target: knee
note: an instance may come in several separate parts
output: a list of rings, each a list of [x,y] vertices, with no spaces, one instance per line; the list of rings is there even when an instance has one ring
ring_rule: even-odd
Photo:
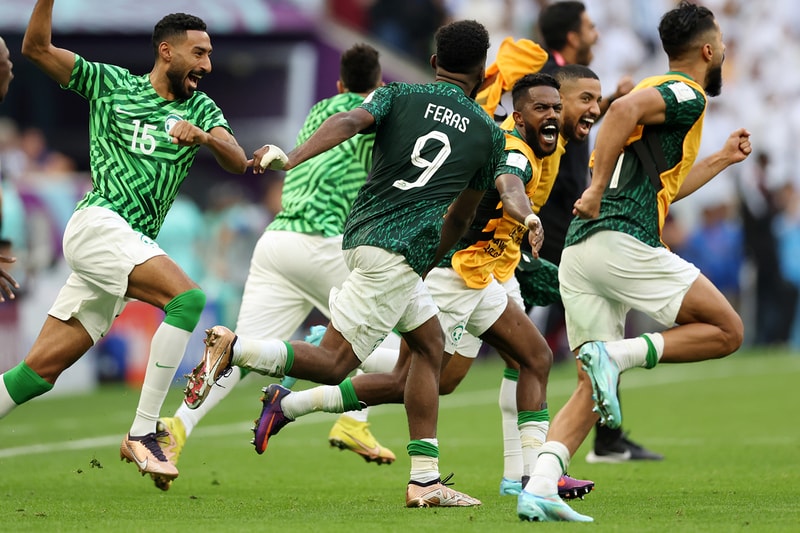
[[[199,321],[206,302],[206,297],[203,291],[197,288],[193,288],[178,295],[165,305],[164,310],[166,314],[164,321],[173,326],[186,331],[192,332],[197,325]]]
[[[722,346],[719,357],[724,357],[733,353],[741,347],[744,337],[744,327],[741,319],[738,314],[733,313],[731,317],[720,329],[721,342]]]
[[[520,361],[520,367],[546,379],[552,366],[553,359],[553,355],[552,351],[546,343],[533,350],[526,350]]]

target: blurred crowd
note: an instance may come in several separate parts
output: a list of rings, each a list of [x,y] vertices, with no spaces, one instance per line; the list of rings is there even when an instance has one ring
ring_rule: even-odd
[[[743,0],[704,0],[720,21],[727,47],[723,94],[710,102],[700,156],[717,149],[732,130],[742,125],[751,130],[755,154],[744,163],[725,172],[706,188],[674,205],[663,238],[674,250],[696,264],[729,297],[745,319],[748,345],[788,346],[800,351],[800,228],[800,179],[797,140],[800,136],[800,71],[793,66],[800,64],[800,13],[789,0],[750,2]],[[42,278],[59,274],[61,233],[76,202],[89,187],[89,178],[67,157],[50,149],[42,130],[0,118],[0,164],[2,169],[4,198],[2,237],[11,241],[18,260],[13,272],[24,288],[19,301],[36,292]],[[182,196],[169,214],[158,241],[206,291],[217,322],[233,327],[254,244],[280,205],[280,179],[275,179],[256,195],[231,181],[205,191],[205,198]],[[314,2],[295,1],[326,25],[333,19],[396,52],[422,68],[426,68],[436,27],[453,19],[479,19],[490,31],[494,48],[507,36],[537,40],[537,15],[548,0],[330,0]],[[658,44],[657,27],[660,16],[674,4],[673,0],[584,0],[600,34],[591,65],[609,93],[624,74],[637,79],[666,71],[666,59]],[[18,303],[0,304],[0,324],[5,346],[0,355],[0,367],[5,353],[21,354],[27,332],[19,333]],[[48,306],[55,295],[43,296]],[[489,51],[492,62],[496,48]]]
[[[743,0],[698,0],[713,11],[720,24],[727,49],[722,96],[710,100],[700,157],[717,149],[733,129],[743,126],[751,130],[755,154],[748,161],[725,172],[709,185],[671,208],[670,227],[665,230],[665,240],[673,250],[695,263],[731,299],[745,319],[748,344],[766,346],[790,346],[800,352],[800,313],[797,309],[800,284],[800,206],[800,152],[797,145],[800,131],[800,71],[789,66],[800,64],[800,12],[792,1],[754,2]],[[417,0],[402,3],[378,0],[328,0],[326,15],[374,36],[380,42],[424,66],[431,54],[431,42],[436,26],[449,20],[471,18],[481,21],[492,34],[490,61],[501,41],[508,36],[537,40],[538,13],[549,0]],[[660,47],[657,29],[661,15],[677,3],[673,0],[583,0],[600,34],[591,65],[609,93],[624,74],[636,80],[667,71],[666,57]]]

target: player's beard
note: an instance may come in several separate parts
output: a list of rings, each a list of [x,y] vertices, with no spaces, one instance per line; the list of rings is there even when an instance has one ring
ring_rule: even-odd
[[[186,77],[183,72],[179,72],[175,69],[168,69],[166,74],[170,87],[172,93],[179,99],[188,99],[192,96],[192,92],[188,90],[185,83]]]
[[[579,65],[588,66],[590,65],[593,58],[592,45],[587,43],[581,43],[581,47],[577,50],[575,63]]]
[[[539,131],[527,124],[524,125],[526,144],[533,150],[534,154],[537,158],[541,159],[551,154],[555,151],[555,146],[553,150],[547,151],[542,147],[539,141]]]
[[[705,91],[708,96],[714,97],[720,95],[723,83],[722,74],[722,63],[716,67],[713,68],[707,73],[705,83]]]

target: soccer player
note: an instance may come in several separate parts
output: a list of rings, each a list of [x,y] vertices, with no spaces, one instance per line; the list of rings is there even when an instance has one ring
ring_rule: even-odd
[[[559,83],[562,108],[561,123],[557,150],[537,163],[541,168],[538,184],[528,183],[527,190],[531,200],[533,212],[537,213],[547,201],[558,175],[561,158],[569,141],[585,142],[593,125],[600,115],[601,86],[596,74],[590,68],[580,65],[567,65],[555,70],[555,78]],[[521,259],[520,246],[511,244],[503,247],[503,255],[498,259],[486,261],[486,242],[479,241],[456,253],[454,259],[460,263],[460,257],[469,254],[476,265],[471,270],[480,270],[486,262],[493,266],[492,275],[508,292],[510,302],[514,302],[524,308],[522,285],[525,284],[526,297],[537,298],[540,304],[548,304],[543,298],[552,297],[558,298],[557,274],[556,267],[539,258],[534,265],[524,266],[524,274],[517,267]],[[520,417],[517,407],[517,384],[521,369],[516,361],[500,348],[499,353],[507,365],[501,382],[499,404],[501,409],[504,446],[504,472],[500,485],[500,493],[504,495],[519,495],[523,477],[531,472],[524,472],[525,464],[531,465],[536,461],[532,447],[542,442],[526,438],[527,460],[523,461],[523,450],[520,434],[520,423],[527,415]],[[480,342],[467,331],[458,343],[458,348],[442,372],[440,390],[444,395],[452,392],[466,375],[477,355]],[[576,480],[566,475],[558,483],[559,495],[563,498],[581,497],[591,491],[594,485],[591,481]],[[507,235],[512,233],[501,226],[516,223],[506,212],[494,231],[494,235]],[[549,419],[545,409],[539,414],[541,431],[546,434]],[[515,128],[515,113],[503,122],[501,128],[507,130]],[[461,268],[460,274],[469,274],[469,269]],[[527,131],[530,126],[524,125],[523,131]],[[521,126],[516,124],[517,133]]]
[[[426,275],[425,284],[439,309],[438,317],[444,331],[446,360],[462,345],[462,334],[476,340],[463,348],[474,359],[480,346],[479,337],[508,353],[522,367],[521,376],[524,384],[515,400],[521,407],[524,432],[547,432],[546,387],[552,356],[542,336],[516,301],[509,302],[507,292],[514,294],[513,288],[503,286],[492,276],[495,266],[504,265],[527,233],[533,249],[539,249],[543,235],[529,198],[539,181],[542,158],[554,152],[557,146],[561,106],[557,81],[549,75],[535,74],[520,79],[513,89],[516,125],[506,136],[506,151],[495,172],[495,186],[484,195],[470,229],[441,263]],[[315,411],[341,412],[344,403],[343,390],[337,386],[322,386],[294,393],[283,390],[276,384],[267,388],[267,397],[279,392],[282,398],[279,408],[288,421]],[[358,401],[368,405],[403,402],[409,366],[406,354],[401,354],[400,360],[392,373],[362,375],[353,379],[352,384]],[[508,269],[513,280],[514,262],[512,258]],[[450,362],[445,362],[443,377],[449,373]],[[541,443],[545,436],[537,434]]]
[[[568,0],[552,3],[542,9],[538,23],[542,41],[548,52],[548,59],[541,70],[552,74],[561,67],[574,64],[589,66],[594,58],[593,48],[601,35],[582,1]],[[539,213],[548,238],[540,251],[540,257],[559,266],[567,230],[573,217],[573,205],[588,185],[588,168],[590,151],[588,142],[576,142],[568,145],[561,158],[559,174],[548,201]],[[622,427],[613,429],[598,423],[595,428],[594,445],[587,455],[586,460],[591,463],[599,462],[612,463],[633,460],[663,460],[663,455],[650,450],[628,438]],[[560,297],[548,307],[545,335],[553,338],[559,346],[564,329],[564,311]],[[615,92],[600,101],[601,116],[612,101],[629,92],[633,87],[631,76],[623,76],[618,82]]]
[[[341,286],[349,272],[341,248],[345,220],[359,189],[364,183],[371,165],[374,133],[366,133],[352,138],[286,172],[280,210],[259,240],[253,254],[235,331],[244,337],[257,339],[288,338],[298,329],[313,307],[330,316],[327,299],[332,288]],[[336,95],[319,102],[312,107],[298,135],[297,144],[305,142],[327,118],[339,112],[352,110],[363,102],[368,93],[382,85],[382,74],[378,51],[366,44],[356,44],[342,54]],[[169,435],[161,441],[165,455],[175,464],[189,435],[205,414],[221,401],[248,372],[234,366],[210,391],[203,404],[193,410],[182,401],[174,417],[161,419],[163,428]],[[379,444],[368,428],[365,409],[341,415],[330,432],[329,440],[335,445],[350,449],[370,461],[388,465],[396,459],[393,452]],[[379,352],[368,359],[372,368],[383,359]],[[382,369],[391,370],[397,355],[392,355]]]
[[[13,72],[13,64],[10,59],[10,53],[4,40],[0,36],[0,103],[4,100],[9,88],[10,83],[14,77]],[[14,299],[15,295],[12,289],[19,288],[18,284],[11,274],[0,265],[0,302],[5,301],[5,298]],[[0,255],[0,263],[13,263],[17,259],[4,255]],[[0,186],[0,231],[2,228],[2,189]],[[0,243],[0,246],[8,247],[10,243],[7,241],[4,243]]]
[[[569,342],[579,361],[579,381],[573,395],[555,417],[531,477],[518,498],[517,513],[522,520],[551,521],[593,521],[591,517],[576,512],[557,497],[557,480],[568,466],[571,458],[598,419],[610,427],[618,427],[622,420],[616,391],[620,372],[633,367],[653,368],[659,361],[675,363],[699,361],[727,356],[740,346],[744,334],[741,320],[728,301],[696,267],[669,251],[661,241],[661,230],[670,204],[694,192],[728,166],[744,160],[751,151],[748,131],[742,128],[733,132],[719,151],[695,164],[708,96],[716,96],[721,90],[725,48],[720,27],[709,9],[685,1],[662,17],[658,30],[669,61],[669,73],[644,79],[627,95],[611,103],[595,145],[591,185],[573,206],[577,217],[570,226],[559,272],[560,290],[565,307]],[[648,333],[636,338],[624,339],[624,324],[627,310],[637,308],[669,328],[662,333]]]
[[[64,232],[64,257],[73,271],[49,311],[42,328],[29,353],[19,365],[3,374],[0,383],[0,416],[5,416],[18,405],[49,391],[60,374],[83,355],[108,330],[129,299],[137,299],[162,309],[166,317],[153,336],[145,378],[133,423],[120,448],[120,457],[136,464],[139,471],[165,483],[179,476],[177,468],[167,460],[157,443],[156,425],[160,410],[193,329],[198,322],[205,303],[205,294],[153,241],[201,145],[207,147],[226,171],[243,174],[248,161],[218,106],[206,95],[196,90],[202,78],[211,71],[211,42],[202,19],[182,13],[167,15],[155,25],[152,40],[155,63],[150,73],[137,76],[118,66],[91,62],[72,52],[51,44],[53,0],[38,0],[23,39],[22,53],[61,86],[76,92],[90,101],[90,159],[92,188],[79,202]]]
[[[202,396],[231,363],[275,376],[290,375],[340,387],[345,410],[361,408],[351,380],[346,378],[395,328],[402,336],[401,352],[409,351],[410,366],[405,387],[405,403],[410,433],[411,474],[406,493],[407,506],[474,506],[481,501],[447,487],[439,477],[437,431],[439,377],[443,350],[442,330],[436,315],[437,309],[421,277],[439,262],[465,231],[485,190],[491,187],[504,146],[503,132],[470,97],[482,81],[489,42],[487,29],[475,21],[456,21],[437,30],[436,51],[431,60],[436,82],[427,84],[392,83],[374,91],[359,108],[329,117],[307,141],[287,155],[269,144],[254,152],[254,170],[262,168],[288,169],[364,131],[375,131],[374,160],[370,179],[359,192],[345,226],[343,250],[351,271],[341,288],[330,293],[331,322],[318,348],[305,342],[261,341],[234,336],[218,325],[210,331],[201,367],[189,381],[187,400]],[[264,395],[262,413],[255,427],[255,450],[263,453],[270,437],[289,421],[280,410],[280,402],[288,390],[277,387],[277,393]]]

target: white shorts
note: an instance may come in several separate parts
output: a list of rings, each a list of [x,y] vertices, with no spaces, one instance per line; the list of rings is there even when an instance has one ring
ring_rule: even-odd
[[[618,340],[624,338],[625,319],[629,310],[635,309],[649,316],[664,326],[673,326],[686,293],[699,275],[699,269],[665,248],[654,248],[625,233],[614,231],[600,231],[563,250],[559,273],[560,292],[565,309],[567,333],[570,349],[574,350],[586,342]]]
[[[481,345],[479,337],[495,323],[505,310],[508,300],[506,291],[502,285],[494,279],[486,288],[474,289],[468,287],[461,276],[453,268],[434,268],[427,276],[425,282],[439,309],[439,319],[445,334],[445,352],[449,354],[458,353],[466,357],[476,357]]]
[[[236,333],[246,337],[260,339],[272,338],[289,339],[301,325],[314,307],[330,318],[328,303],[331,289],[342,285],[349,274],[341,246],[342,236],[328,237],[285,231],[265,231],[255,246],[245,287],[236,328]]]
[[[125,220],[113,211],[102,207],[88,207],[74,212],[64,230],[63,247],[65,260],[73,271],[59,293],[48,314],[65,321],[73,317],[80,321],[95,343],[106,334],[115,318],[121,313],[129,299],[124,298],[128,285],[128,276],[135,266],[143,263],[151,258],[166,254],[153,240],[141,233],[133,230]]]
[[[436,315],[438,310],[429,292],[418,274],[413,271],[403,256],[377,247],[361,246],[344,251],[345,261],[351,271],[339,290],[335,288],[331,291],[330,308],[332,324],[352,346],[354,353],[362,362],[388,335],[394,327],[400,332],[412,331]]]

